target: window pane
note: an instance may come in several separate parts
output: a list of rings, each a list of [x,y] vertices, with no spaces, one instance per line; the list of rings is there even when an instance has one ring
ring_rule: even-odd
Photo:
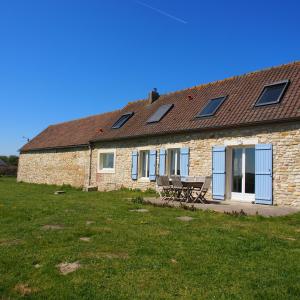
[[[180,151],[181,150],[177,149],[177,171],[176,175],[180,175]]]
[[[232,181],[233,181],[232,191],[241,193],[242,191],[242,157],[243,149],[239,148],[232,150],[233,154],[232,171],[233,177]]]
[[[105,168],[109,168],[113,169],[114,167],[114,153],[102,153],[101,156],[102,164],[102,168],[107,169]]]
[[[253,148],[246,148],[245,151],[245,193],[255,193],[255,149]]]
[[[113,129],[117,129],[122,127],[133,115],[135,113],[127,113],[129,114],[125,114],[120,117],[114,124],[112,127]]]
[[[141,177],[149,177],[149,151],[142,151],[141,154]]]
[[[257,102],[257,105],[267,104],[270,103],[274,103],[279,102],[280,98],[279,98],[283,91],[287,85],[287,83],[285,82],[283,83],[265,87],[262,94]]]
[[[197,115],[198,117],[205,116],[209,116],[213,115],[221,104],[222,104],[226,97],[218,97],[220,98],[211,99],[201,112]]]
[[[175,152],[174,150],[170,150],[170,175],[176,175],[175,170]]]
[[[169,163],[170,163],[169,167],[170,175],[180,175],[180,149],[171,149],[170,151],[169,149],[168,155],[170,155]]]

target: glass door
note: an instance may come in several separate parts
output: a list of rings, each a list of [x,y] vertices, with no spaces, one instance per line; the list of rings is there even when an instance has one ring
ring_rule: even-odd
[[[250,201],[254,201],[255,197],[255,147],[240,147],[238,148],[233,148],[232,151],[232,185],[231,183],[232,189],[231,197],[233,200]]]

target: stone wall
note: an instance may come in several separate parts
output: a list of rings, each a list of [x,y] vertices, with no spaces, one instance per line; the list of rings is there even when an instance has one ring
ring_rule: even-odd
[[[232,129],[219,131],[187,134],[170,134],[165,136],[133,139],[111,142],[104,142],[96,144],[92,152],[91,171],[91,185],[97,185],[99,190],[111,190],[123,187],[144,189],[155,188],[155,183],[143,179],[131,180],[131,151],[143,148],[150,149],[156,149],[173,147],[175,143],[179,147],[190,147],[190,167],[189,172],[191,176],[206,176],[211,175],[211,151],[213,146],[220,145],[253,145],[257,143],[273,143],[273,192],[274,204],[300,206],[300,122],[274,125],[267,125],[248,128]],[[89,150],[85,148],[72,148],[63,150],[48,150],[20,154],[18,180],[27,182],[53,184],[70,184],[78,187],[89,184],[88,180],[89,174]],[[115,173],[108,174],[98,173],[97,166],[99,149],[116,149],[116,160]],[[210,198],[211,190],[208,195]]]
[[[20,155],[17,180],[32,183],[40,183],[61,185],[65,184],[69,184],[76,187],[82,187],[87,179],[88,173],[89,150],[86,148],[68,148],[70,149],[58,150],[51,150],[28,152]]]
[[[202,133],[182,134],[170,135],[112,142],[98,143],[92,153],[92,179],[91,183],[98,186],[99,190],[109,190],[124,187],[145,189],[155,187],[155,183],[141,179],[135,180],[131,180],[131,154],[133,150],[138,150],[144,147],[148,149],[154,149],[167,148],[176,144],[180,147],[190,147],[190,165],[189,174],[192,176],[206,176],[211,175],[212,154],[211,151],[213,146],[220,145],[253,145],[259,143],[269,143],[273,144],[273,194],[274,204],[283,205],[300,205],[300,123],[271,125],[248,128],[234,129]],[[99,149],[110,149],[116,149],[116,160],[115,173],[111,174],[97,173],[98,153]],[[209,191],[208,198],[211,195],[211,191]]]

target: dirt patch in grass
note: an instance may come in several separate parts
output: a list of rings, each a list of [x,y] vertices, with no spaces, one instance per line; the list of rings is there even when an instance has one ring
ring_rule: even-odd
[[[91,238],[89,237],[80,237],[79,239],[80,241],[89,242]]]
[[[296,241],[296,238],[290,237],[281,237],[281,239],[292,241]]]
[[[194,219],[194,218],[187,216],[179,216],[181,217],[177,217],[177,219],[184,222],[188,222]]]
[[[42,225],[42,229],[47,230],[59,230],[64,229],[64,226],[63,225],[55,224],[50,225],[52,224],[47,224],[43,226]]]
[[[23,241],[18,239],[13,239],[11,240],[0,240],[0,246],[8,246],[19,245],[19,244],[23,243]]]
[[[72,263],[66,263],[68,262],[61,263],[56,266],[59,270],[62,275],[66,275],[75,271],[81,267],[80,263],[77,261]]]
[[[95,223],[94,221],[86,221],[86,225],[89,226],[87,225],[91,225]]]
[[[17,284],[14,288],[14,290],[22,296],[28,296],[33,293],[38,291],[38,289],[36,288],[32,288],[28,286],[30,285],[21,283],[19,284]]]

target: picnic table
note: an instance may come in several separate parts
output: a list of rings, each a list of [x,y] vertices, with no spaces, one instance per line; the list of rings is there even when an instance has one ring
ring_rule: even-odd
[[[205,177],[195,176],[188,176],[186,177],[181,177],[180,182],[181,180],[182,188],[182,196],[184,201],[187,202],[196,202],[200,200],[201,203],[200,194],[201,196],[201,190],[205,181]],[[169,178],[171,186],[173,183],[173,178]]]

